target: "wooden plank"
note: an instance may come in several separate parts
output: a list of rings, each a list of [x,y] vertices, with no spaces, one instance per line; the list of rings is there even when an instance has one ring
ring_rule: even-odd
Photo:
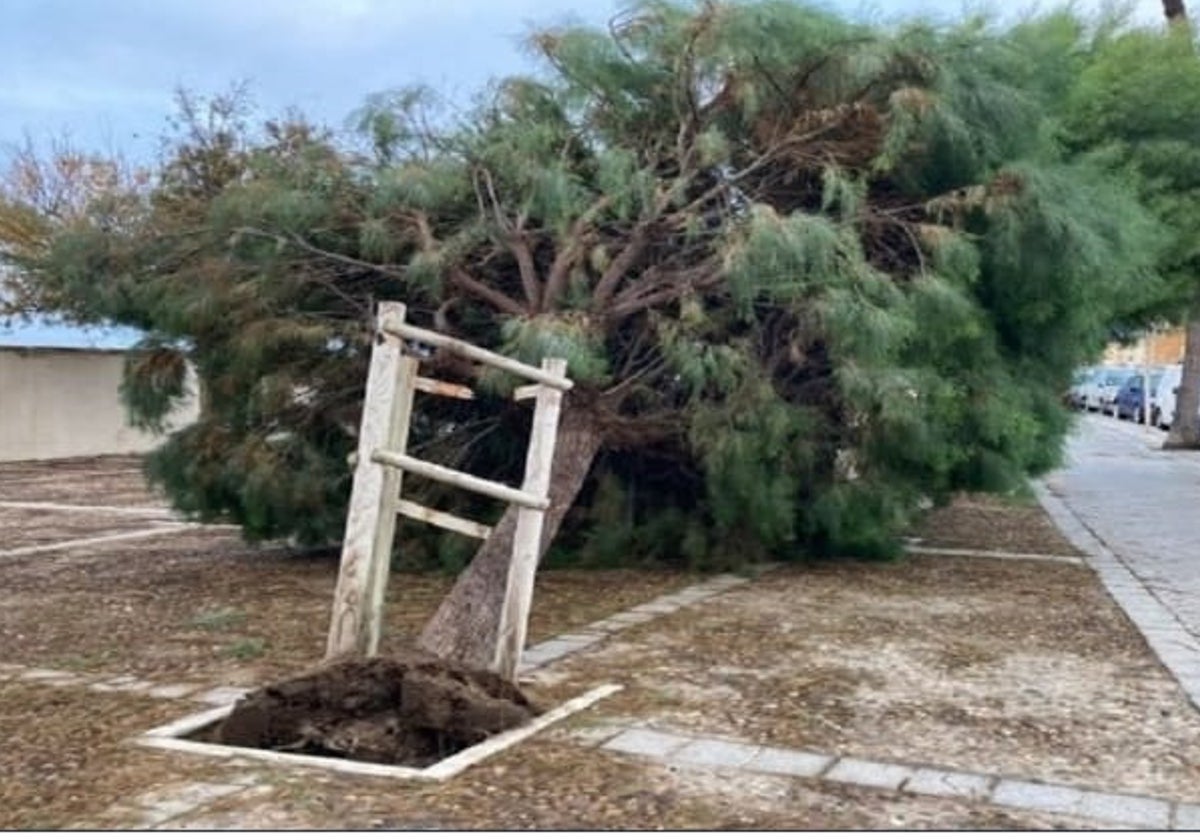
[[[398,500],[400,476],[370,457],[375,450],[388,446],[403,447],[407,434],[407,417],[411,407],[417,360],[403,355],[401,340],[378,329],[370,360],[354,476],[326,650],[327,659],[347,654],[370,655],[377,646],[382,595],[396,520],[395,505]],[[403,321],[405,305],[385,301],[379,305],[377,325],[386,319]]]
[[[416,389],[421,392],[463,400],[475,400],[475,394],[473,390],[466,386],[418,376],[416,380]]]
[[[431,480],[447,484],[511,503],[542,510],[548,507],[548,500],[544,495],[539,496],[496,482],[484,479],[436,464],[421,460],[400,452],[384,450],[375,450],[370,457],[372,461],[404,470]]]
[[[571,389],[573,385],[572,381],[561,375],[554,375],[547,373],[544,367],[540,369],[478,347],[461,340],[404,323],[402,318],[381,317],[381,329],[390,334],[446,350],[469,359],[519,375],[538,383],[563,391]]]
[[[501,613],[493,669],[504,678],[515,681],[525,643],[544,522],[544,509],[520,508],[513,543],[513,552],[506,583],[506,591]],[[547,387],[540,387],[535,403],[532,429],[522,490],[540,497],[548,497],[563,391]],[[567,364],[564,359],[544,359],[542,365],[547,374],[556,377],[564,377]]]
[[[398,504],[397,511],[401,515],[446,529],[483,540],[489,537],[493,528],[443,511],[429,508],[409,500],[401,499]]]
[[[539,385],[528,385],[517,387],[512,394],[513,401],[522,401],[536,398],[539,392]]]

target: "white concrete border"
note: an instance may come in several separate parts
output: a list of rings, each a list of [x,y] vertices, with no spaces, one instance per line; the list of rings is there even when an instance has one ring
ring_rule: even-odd
[[[151,730],[133,739],[133,743],[140,746],[228,759],[247,758],[276,765],[305,766],[339,772],[380,777],[439,782],[449,779],[467,768],[532,736],[549,726],[602,700],[621,690],[623,686],[607,683],[550,710],[521,727],[501,733],[426,768],[416,768],[230,746],[186,740],[186,736],[228,716],[234,706],[227,705],[197,713]]]
[[[950,548],[911,543],[906,543],[905,552],[909,554],[920,555],[960,557],[973,557],[989,559],[1056,562],[1072,565],[1085,565],[1084,560],[1081,556],[1014,552],[965,548]]]
[[[167,508],[125,507],[119,506],[73,504],[55,502],[29,501],[0,501],[0,509],[6,509],[40,511],[85,513],[89,512],[134,515],[146,517],[160,517],[166,519],[178,518],[176,513]]]
[[[189,524],[123,532],[104,536],[84,538],[50,544],[38,545],[0,551],[0,560],[15,559],[53,551],[77,548],[114,542],[142,539],[194,530],[200,526]]]

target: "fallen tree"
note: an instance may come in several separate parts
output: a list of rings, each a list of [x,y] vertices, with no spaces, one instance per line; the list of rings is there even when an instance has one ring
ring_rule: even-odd
[[[125,396],[136,418],[153,425],[180,393],[185,356],[204,382],[201,418],[157,451],[150,468],[179,508],[202,517],[231,516],[251,539],[291,537],[310,544],[341,536],[373,300],[404,300],[412,320],[536,364],[544,354],[566,357],[575,383],[564,404],[543,543],[550,544],[603,458],[606,477],[632,502],[614,518],[646,524],[670,511],[667,541],[691,553],[889,552],[920,501],[962,488],[1005,489],[1054,463],[1068,422],[1057,401],[1073,368],[1101,346],[1109,320],[1147,293],[1156,244],[1151,221],[1131,194],[1090,167],[1061,160],[1031,64],[1053,60],[1029,46],[1038,30],[997,31],[972,21],[946,30],[922,25],[887,32],[790,2],[682,5],[646,1],[606,31],[576,27],[543,30],[532,39],[549,72],[497,81],[477,109],[457,123],[433,118],[418,90],[376,97],[360,116],[371,150],[360,153],[300,122],[268,123],[256,135],[227,101],[205,115],[191,104],[173,157],[122,224],[76,223],[58,231],[44,257],[24,263],[23,281],[69,301],[79,319],[104,317],[148,331],[129,373]],[[510,478],[520,468],[506,442],[523,433],[524,413],[502,401],[508,384],[440,354],[429,362],[441,375],[471,384],[483,398],[414,416],[414,448],[476,473]],[[490,661],[514,521],[506,512],[420,637],[425,648],[468,665]]]

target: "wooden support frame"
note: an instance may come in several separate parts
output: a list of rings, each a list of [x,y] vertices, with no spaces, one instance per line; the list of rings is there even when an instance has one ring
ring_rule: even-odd
[[[480,539],[488,539],[491,527],[399,498],[404,471],[517,505],[519,510],[493,662],[494,669],[509,680],[516,677],[525,640],[542,535],[563,393],[573,387],[564,359],[543,359],[540,369],[458,340],[405,323],[405,306],[394,302],[380,303],[370,365],[358,449],[352,457],[354,481],[326,651],[328,658],[350,654],[374,655],[381,632],[381,616],[397,516],[401,515]],[[405,452],[415,391],[459,399],[474,399],[474,392],[468,387],[417,376],[418,358],[404,354],[405,340],[440,348],[534,381],[514,391],[514,400],[534,398],[534,415],[524,480],[519,489],[415,458]]]

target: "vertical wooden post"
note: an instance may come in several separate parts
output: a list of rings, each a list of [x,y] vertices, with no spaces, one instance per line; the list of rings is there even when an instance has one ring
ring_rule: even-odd
[[[374,462],[370,456],[379,448],[403,453],[406,448],[418,359],[402,356],[402,340],[377,328],[386,317],[398,322],[405,318],[405,305],[386,301],[379,306],[366,389],[355,470],[326,652],[327,659],[346,654],[371,655],[376,652],[380,635],[382,603],[388,575],[401,478],[400,471]]]
[[[505,597],[501,611],[493,670],[506,679],[515,680],[525,642],[542,535],[545,511],[521,506],[519,510],[513,541],[513,551],[507,577]],[[532,427],[522,490],[543,498],[548,495],[563,391],[544,385],[538,385]],[[558,376],[565,375],[567,364],[564,359],[544,359],[541,369]]]

